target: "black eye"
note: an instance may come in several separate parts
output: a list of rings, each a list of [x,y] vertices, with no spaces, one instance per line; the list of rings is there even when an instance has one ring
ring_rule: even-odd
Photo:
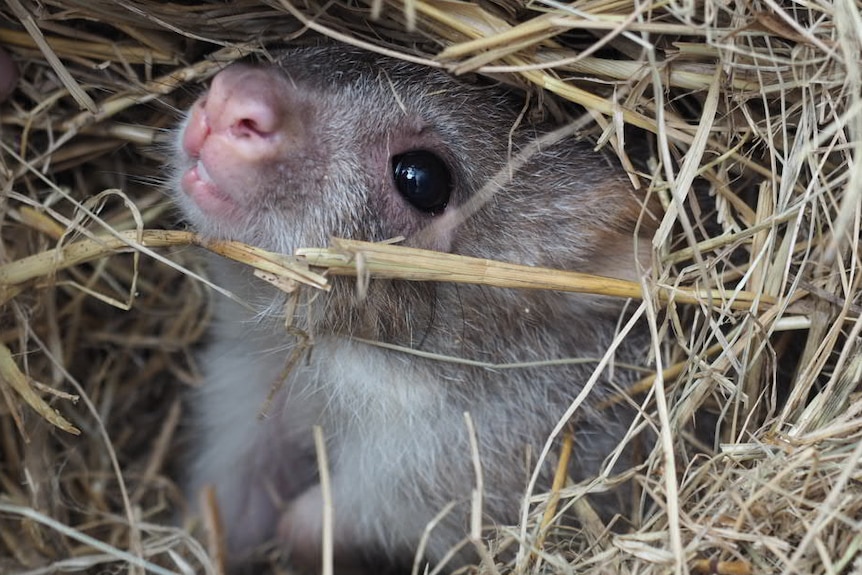
[[[407,201],[419,210],[433,215],[442,212],[449,200],[451,192],[451,175],[448,167],[442,159],[434,153],[424,150],[414,150],[392,157],[392,163],[393,175],[395,186]]]

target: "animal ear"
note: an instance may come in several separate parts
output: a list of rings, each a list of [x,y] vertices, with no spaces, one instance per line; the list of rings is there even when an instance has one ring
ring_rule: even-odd
[[[588,267],[584,270],[577,270],[602,276],[629,281],[639,281],[642,270],[647,269],[651,266],[652,257],[651,240],[645,237],[619,234],[602,242],[601,247],[591,254]]]
[[[590,258],[590,272],[596,274],[623,280],[638,281],[641,271],[652,266],[652,239],[659,225],[662,211],[660,203],[654,195],[645,203],[635,200],[633,196],[626,199],[626,206],[620,215],[619,221],[621,225],[618,229],[606,231],[595,245],[600,246]],[[627,193],[635,194],[633,190]]]

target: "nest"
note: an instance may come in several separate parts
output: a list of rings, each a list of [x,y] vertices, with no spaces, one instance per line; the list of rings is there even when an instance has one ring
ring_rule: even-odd
[[[184,388],[198,384],[194,350],[206,330],[209,290],[199,281],[192,234],[158,232],[176,221],[161,184],[166,133],[212,74],[234,59],[315,34],[418,60],[459,74],[477,71],[519,85],[545,102],[573,102],[592,116],[597,144],[616,152],[637,187],[662,201],[651,274],[638,286],[616,286],[616,295],[641,299],[653,337],[652,374],[632,391],[659,432],[658,447],[631,475],[649,496],[627,532],[616,533],[586,522],[583,535],[571,539],[543,529],[552,513],[536,512],[504,534],[534,549],[516,564],[484,564],[478,572],[679,573],[862,573],[862,451],[860,239],[862,200],[862,18],[858,4],[775,1],[619,3],[608,0],[461,3],[449,0],[304,3],[244,1],[163,3],[152,0],[9,0],[0,11],[0,41],[22,72],[15,92],[2,104],[2,227],[0,379],[0,573],[102,572],[213,573],[220,569],[217,545],[208,547],[174,522],[187,504],[173,480]],[[208,246],[289,282],[297,280],[277,256],[234,245]],[[627,126],[650,136],[649,162],[637,169],[627,152]],[[539,278],[555,289],[600,290],[569,273]],[[562,489],[545,495],[552,510],[568,498]],[[409,272],[433,278],[435,272],[422,268]]]

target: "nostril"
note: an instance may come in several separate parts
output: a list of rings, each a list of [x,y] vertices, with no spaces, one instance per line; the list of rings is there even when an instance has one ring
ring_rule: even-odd
[[[263,129],[257,120],[249,118],[237,120],[234,129],[234,134],[240,137],[263,136],[267,135],[267,130]]]
[[[211,130],[205,111],[201,102],[198,102],[192,107],[184,129],[181,142],[184,151],[191,157],[198,158]]]
[[[213,107],[209,115],[212,124],[227,132],[233,137],[242,139],[267,138],[279,130],[283,118],[284,112],[279,105],[270,95],[256,91],[252,93],[237,90],[222,102],[221,106]]]

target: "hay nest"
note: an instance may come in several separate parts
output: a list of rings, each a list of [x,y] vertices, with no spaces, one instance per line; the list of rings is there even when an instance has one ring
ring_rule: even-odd
[[[862,17],[857,3],[796,1],[620,3],[609,0],[462,3],[448,0],[371,3],[205,2],[164,3],[151,0],[9,0],[0,10],[0,41],[22,71],[17,90],[2,106],[2,265],[0,271],[3,327],[0,354],[0,573],[102,572],[106,569],[164,573],[216,572],[218,549],[208,549],[171,521],[186,504],[171,478],[183,387],[197,384],[193,348],[206,328],[208,290],[188,272],[200,272],[187,246],[194,236],[149,232],[175,223],[163,190],[159,142],[209,76],[235,58],[312,33],[416,58],[454,71],[494,74],[546,98],[573,101],[593,116],[597,143],[614,149],[639,188],[660,198],[665,213],[654,239],[654,266],[639,290],[653,334],[653,376],[642,381],[639,400],[661,434],[657,449],[633,474],[648,497],[629,532],[612,534],[593,524],[577,538],[541,535],[542,512],[510,531],[537,551],[518,565],[497,566],[500,572],[659,573],[862,573],[862,399],[857,388],[862,375],[859,229],[862,212]],[[623,126],[637,127],[655,142],[646,169],[636,170],[626,151]],[[704,444],[691,430],[693,421],[710,427],[715,441]]]

